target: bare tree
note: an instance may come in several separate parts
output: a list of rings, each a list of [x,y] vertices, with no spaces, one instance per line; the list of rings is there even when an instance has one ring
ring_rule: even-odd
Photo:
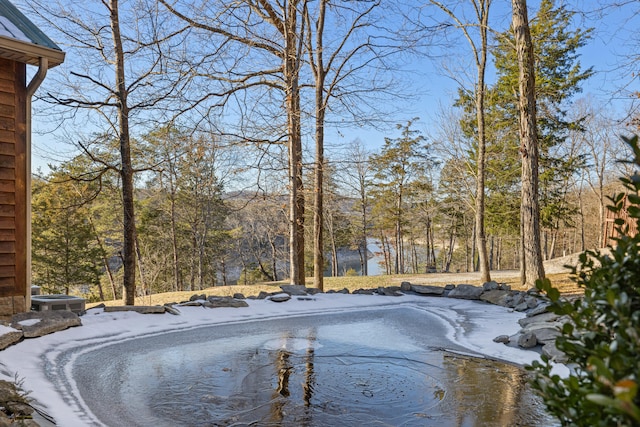
[[[603,241],[604,234],[606,207],[606,194],[605,187],[611,180],[619,153],[624,151],[619,136],[622,132],[621,127],[616,125],[616,120],[606,116],[605,111],[597,106],[593,98],[584,98],[577,103],[577,114],[584,119],[582,123],[583,131],[575,133],[576,144],[582,145],[588,166],[585,170],[586,180],[589,187],[598,200],[598,247],[603,247],[607,243]]]
[[[521,280],[523,284],[533,285],[535,281],[545,277],[540,239],[540,213],[538,197],[538,150],[535,91],[535,77],[533,47],[530,34],[526,0],[512,0],[512,22],[519,67],[519,117],[522,165],[522,193],[521,216],[522,244]]]
[[[205,115],[209,115],[214,107],[224,105],[234,96],[239,97],[237,105],[241,110],[251,108],[243,97],[252,90],[262,89],[268,92],[275,88],[282,96],[280,107],[285,111],[286,119],[284,136],[275,140],[286,139],[289,188],[289,219],[290,225],[289,242],[290,280],[292,284],[304,284],[304,190],[302,176],[302,153],[300,87],[299,78],[302,61],[304,26],[302,11],[306,6],[308,0],[288,0],[281,2],[270,0],[243,0],[231,3],[219,1],[192,3],[184,7],[174,2],[159,0],[168,10],[193,28],[204,33],[206,46],[201,58],[191,63],[196,79],[202,79],[208,86],[214,83],[219,91],[212,89],[193,100],[188,108],[206,105],[210,99],[214,103],[205,109]],[[234,57],[220,55],[223,46],[229,47],[227,53],[235,51]],[[212,58],[227,62],[225,66],[212,62]],[[271,95],[265,95],[257,102],[264,102]],[[249,141],[265,140],[248,137]],[[267,61],[262,69],[260,60]],[[216,43],[211,42],[212,36]]]
[[[376,43],[376,37],[371,35],[375,20],[373,13],[381,4],[380,0],[366,2],[354,1],[331,2],[330,0],[319,0],[315,12],[309,7],[305,8],[306,27],[308,34],[306,41],[309,63],[314,81],[315,131],[314,192],[314,285],[323,290],[324,253],[323,248],[323,190],[325,122],[330,103],[337,104],[344,103],[346,98],[353,103],[356,98],[367,103],[363,98],[363,90],[368,88],[372,92],[386,88],[389,82],[380,83],[379,79],[372,79],[368,73],[365,77],[364,71],[385,67],[384,60],[399,51],[398,43],[390,42],[388,38],[383,45]],[[325,22],[333,23],[330,33],[332,42],[325,43]],[[388,30],[378,27],[376,32],[385,34]],[[365,115],[359,114],[358,120],[362,121],[366,120]],[[344,113],[355,115],[353,111],[348,110]]]
[[[136,291],[136,271],[134,189],[135,160],[132,155],[132,127],[140,124],[134,120],[143,112],[148,114],[170,98],[180,84],[180,79],[172,79],[167,66],[170,55],[168,48],[160,45],[172,36],[182,33],[185,29],[178,29],[170,35],[159,26],[153,5],[141,0],[129,3],[123,9],[117,0],[103,0],[90,9],[83,1],[46,1],[35,0],[28,5],[31,10],[59,32],[69,56],[75,59],[56,72],[45,87],[47,91],[42,100],[65,108],[56,109],[69,123],[83,120],[78,128],[90,133],[114,136],[105,138],[84,138],[75,136],[77,140],[90,139],[101,144],[117,141],[118,158],[111,157],[110,148],[102,146],[102,156],[85,144],[79,143],[99,168],[93,176],[100,177],[108,168],[120,174],[123,209],[123,234],[122,257],[124,265],[123,283],[125,290],[125,304],[133,304]],[[49,108],[46,115],[52,114]]]
[[[353,221],[355,230],[353,234],[356,236],[362,274],[364,276],[368,276],[368,239],[371,225],[370,224],[371,198],[370,192],[373,185],[373,179],[374,171],[369,162],[371,153],[366,150],[361,140],[357,139],[349,143],[349,147],[345,154],[346,158],[340,161],[336,168],[336,179],[346,191],[347,197],[353,198],[356,201],[353,208],[356,212],[357,219]]]
[[[482,281],[490,281],[490,270],[485,231],[485,204],[486,152],[485,107],[485,78],[487,62],[489,25],[489,15],[491,0],[470,0],[475,14],[476,22],[466,22],[449,7],[442,2],[434,0],[429,1],[442,10],[453,22],[455,27],[462,31],[471,49],[476,69],[476,77],[474,95],[476,113],[477,137],[478,143],[476,155],[476,180],[475,221],[476,238],[479,260],[479,266]],[[478,39],[471,33],[476,30]]]

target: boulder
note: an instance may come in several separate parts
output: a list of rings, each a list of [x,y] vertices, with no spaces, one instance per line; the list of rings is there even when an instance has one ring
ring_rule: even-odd
[[[541,302],[541,300],[537,297],[528,295],[528,296],[525,297],[525,301],[529,309],[532,309],[538,306]]]
[[[228,296],[220,297],[215,297],[211,296],[213,297],[209,297],[207,301],[208,303],[206,306],[210,308],[219,308],[226,307],[237,308],[248,307],[248,303],[246,301],[233,298]]]
[[[265,299],[270,296],[275,294],[271,293],[270,293],[263,291],[262,291],[258,294],[257,299]]]
[[[519,336],[517,342],[518,346],[519,346],[523,348],[531,348],[536,346],[537,344],[537,339],[534,333],[530,332],[523,334]]]
[[[527,317],[529,317],[536,316],[541,314],[546,313],[549,306],[549,304],[544,302],[540,301],[540,303],[534,308],[527,313]]]
[[[486,302],[497,305],[508,307],[511,300],[512,300],[511,291],[501,290],[496,289],[494,290],[490,290],[482,293],[480,299]]]
[[[490,281],[488,282],[484,282],[482,286],[485,292],[486,291],[496,290],[500,289],[500,285],[496,282],[494,281]]]
[[[509,335],[499,335],[492,340],[497,343],[502,343],[507,344],[510,342],[510,338]]]
[[[362,289],[362,288],[353,291],[353,294],[372,295],[373,295],[377,292],[373,289]]]
[[[137,306],[126,305],[122,306],[108,306],[104,308],[104,312],[116,312],[131,311],[136,312],[142,314],[164,314],[166,311],[165,307],[160,305],[154,306]]]
[[[306,291],[309,295],[315,295],[323,292],[320,289],[316,288],[307,288]]]
[[[273,295],[272,295],[267,298],[268,300],[279,303],[281,302],[285,302],[291,299],[291,295],[287,293],[281,293]]]
[[[512,294],[513,296],[510,307],[514,308],[524,303],[525,303],[526,306],[525,299],[525,293],[518,291],[517,291]]]
[[[516,311],[519,312],[524,312],[528,310],[529,308],[528,304],[525,302],[523,302],[512,308]]]
[[[396,286],[392,286],[388,287],[378,287],[377,292],[379,295],[388,296],[403,296],[402,292],[400,292],[400,288]]]
[[[472,300],[479,300],[481,295],[484,291],[482,287],[466,284],[457,285],[457,286],[449,292],[448,297],[450,298],[454,298]]]
[[[234,299],[242,300],[246,299],[245,295],[241,293],[234,293],[233,296]]]
[[[173,307],[172,305],[166,304],[165,305],[165,311],[170,314],[175,315],[180,315],[181,313],[178,309]]]
[[[81,326],[81,321],[77,314],[70,311],[62,310],[57,311],[50,311],[18,313],[12,317],[10,326],[17,330],[21,330],[25,338],[31,338],[38,337],[77,326]]]
[[[424,285],[411,285],[411,291],[421,295],[434,296],[441,296],[445,293],[445,288],[436,286]]]
[[[549,322],[555,322],[560,316],[554,313],[549,312],[545,312],[535,316],[528,316],[524,318],[518,320],[519,325],[523,328],[530,324],[535,323],[541,323],[543,324]]]
[[[412,287],[411,283],[407,281],[403,281],[402,283],[401,281],[400,289],[401,291],[406,292],[411,291],[411,287]]]
[[[536,337],[537,343],[543,345],[550,343],[555,343],[556,338],[560,335],[560,331],[555,328],[541,328],[534,331],[533,332]]]
[[[282,291],[292,296],[304,296],[308,295],[307,288],[303,285],[282,285],[279,287],[283,290]]]
[[[551,342],[546,344],[542,348],[542,354],[547,356],[551,361],[558,363],[567,363],[568,359],[566,355],[556,347],[555,342]]]
[[[10,346],[19,341],[23,338],[23,332],[19,330],[12,328],[4,327],[0,332],[0,351]]]
[[[201,295],[195,294],[190,297],[189,301],[206,300],[207,298],[205,294],[199,294]]]

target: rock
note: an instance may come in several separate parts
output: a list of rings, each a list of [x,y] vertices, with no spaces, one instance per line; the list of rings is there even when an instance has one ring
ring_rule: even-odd
[[[220,308],[224,307],[237,308],[248,307],[248,303],[246,301],[237,299],[227,296],[222,297],[218,297],[210,296],[207,300],[207,307],[212,308]]]
[[[376,292],[374,289],[361,289],[363,288],[353,291],[353,294],[372,295]]]
[[[537,344],[537,340],[535,334],[531,332],[530,332],[522,334],[518,337],[517,344],[522,348],[531,348],[536,346]]]
[[[510,342],[510,338],[509,335],[499,335],[492,340],[497,343],[502,343],[507,344]]]
[[[514,310],[518,312],[523,312],[529,309],[529,308],[526,302],[523,301],[523,302],[513,307]]]
[[[179,315],[182,313],[177,309],[175,308],[171,305],[165,305],[165,311],[170,314],[175,315]]]
[[[392,286],[388,287],[378,287],[377,292],[379,295],[388,296],[400,296],[404,295],[400,292],[400,288],[396,286]]]
[[[457,285],[457,286],[449,292],[448,297],[450,298],[454,298],[472,300],[479,300],[481,295],[484,291],[482,287],[466,284]]]
[[[344,294],[348,294],[350,293],[348,289],[347,288],[343,288],[342,290],[337,291],[337,293]]]
[[[447,286],[446,284],[444,288],[445,290],[446,291],[450,291],[452,290],[457,286],[453,284],[447,284]]]
[[[527,313],[527,317],[530,317],[539,315],[543,313],[546,313],[549,306],[549,304],[547,303],[540,302],[538,305]]]
[[[274,294],[273,293],[269,293],[264,291],[262,291],[258,294],[257,299],[265,299],[270,296]]]
[[[505,283],[501,283],[499,287],[500,291],[501,290],[511,291],[512,290],[511,285],[509,285]]]
[[[34,408],[30,406],[27,394],[12,382],[0,380],[0,406],[2,409],[0,412],[0,426],[38,426],[38,424],[29,419],[34,412]],[[15,425],[12,421],[16,421]],[[7,416],[8,413],[11,417]]]
[[[203,300],[203,301],[207,299],[206,294],[199,294],[201,295],[195,294],[190,297],[189,301],[192,301]]]
[[[282,285],[279,287],[283,290],[282,291],[292,296],[303,296],[308,295],[306,288],[304,285]]]
[[[513,299],[510,306],[513,308],[520,305],[525,302],[525,295],[523,292],[517,291],[513,293]]]
[[[81,321],[77,314],[70,311],[62,310],[57,311],[51,311],[18,313],[12,317],[10,326],[15,329],[22,330],[24,338],[31,338],[38,337],[77,326],[81,326]]]
[[[569,361],[566,355],[556,347],[555,342],[549,342],[542,347],[542,354],[547,356],[552,361],[559,363],[565,363]]]
[[[523,317],[522,319],[518,320],[518,324],[524,328],[526,326],[533,323],[540,323],[555,322],[560,316],[554,313],[545,312],[547,313],[538,314],[537,316],[531,316]]]
[[[484,301],[489,303],[506,307],[509,307],[509,303],[511,302],[512,298],[510,291],[496,289],[494,290],[490,290],[482,293],[480,299]]]
[[[546,312],[535,316],[528,316],[524,318],[518,320],[518,322],[521,327],[525,327],[530,324],[535,323],[543,323],[552,322],[556,321],[560,316],[554,313]]]
[[[534,331],[533,332],[536,338],[538,344],[544,345],[553,342],[555,342],[556,338],[560,335],[560,331],[555,328],[541,328]]]
[[[108,306],[104,308],[104,312],[116,312],[131,311],[136,312],[142,314],[162,314],[166,312],[165,307],[157,305],[158,306],[136,306],[127,305],[123,306]]]
[[[234,300],[235,299],[243,300],[246,299],[245,295],[241,293],[234,293],[233,296]]]
[[[10,346],[19,341],[23,338],[23,332],[16,329],[12,328],[0,335],[0,351]]]
[[[103,308],[105,307],[105,304],[103,303],[99,303],[101,304],[98,304],[94,306],[87,309],[86,311],[91,310]]]
[[[436,286],[422,285],[411,285],[411,290],[416,293],[421,295],[434,296],[441,296],[444,294],[445,288]]]
[[[178,305],[183,307],[196,306],[202,306],[204,305],[203,301],[199,300],[195,300],[197,301],[190,301],[182,302]]]
[[[488,291],[497,290],[501,287],[500,286],[497,282],[493,281],[491,281],[483,283],[482,288],[483,286],[484,291]]]
[[[538,305],[541,301],[540,299],[534,296],[526,296],[525,299],[525,301],[529,309],[532,309],[538,306]]]
[[[316,288],[307,288],[307,290],[306,290],[309,295],[315,295],[323,292],[320,289]]]
[[[273,295],[272,295],[267,298],[269,300],[280,303],[281,302],[285,302],[291,299],[291,295],[287,293],[281,293]]]
[[[402,283],[401,281],[400,289],[401,291],[406,292],[411,291],[412,286],[410,282],[404,281]]]

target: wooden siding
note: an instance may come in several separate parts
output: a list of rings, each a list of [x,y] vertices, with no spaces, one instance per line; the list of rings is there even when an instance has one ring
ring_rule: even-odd
[[[626,196],[624,202],[625,208],[617,214],[615,214],[611,211],[607,209],[604,227],[604,246],[610,245],[615,246],[616,244],[614,239],[620,237],[620,234],[616,228],[614,221],[617,219],[622,219],[628,228],[628,236],[635,236],[638,232],[637,223],[635,218],[631,218],[628,213],[628,208],[630,204]]]
[[[0,297],[15,296],[25,296],[27,283],[27,222],[27,193],[26,184],[27,180],[26,161],[26,90],[25,86],[26,78],[25,64],[5,59],[0,59]]]

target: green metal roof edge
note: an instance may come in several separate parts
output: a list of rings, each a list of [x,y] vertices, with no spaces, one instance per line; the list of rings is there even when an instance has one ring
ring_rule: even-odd
[[[55,43],[8,0],[0,0],[0,15],[4,16],[8,19],[30,39],[33,44],[38,45],[52,49],[62,51],[62,49]]]

